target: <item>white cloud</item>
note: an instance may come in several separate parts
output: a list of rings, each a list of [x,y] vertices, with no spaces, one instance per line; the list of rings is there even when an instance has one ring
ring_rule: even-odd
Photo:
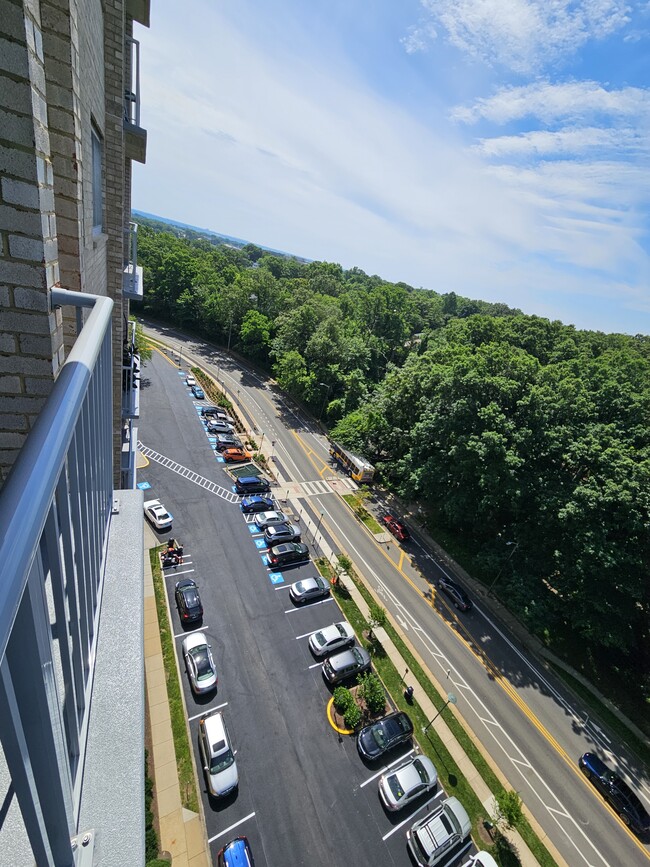
[[[626,0],[539,0],[421,0],[423,6],[431,16],[434,25],[445,31],[451,44],[471,56],[491,64],[508,68],[520,73],[529,73],[565,57],[572,56],[589,40],[603,38],[625,26],[629,19],[629,6]]]
[[[618,153],[623,156],[631,156],[643,153],[650,156],[650,143],[645,135],[639,130],[628,128],[621,129],[590,127],[577,127],[573,128],[563,128],[556,131],[544,130],[537,130],[515,135],[501,136],[480,139],[473,149],[488,158],[529,158],[567,155],[578,156],[597,151],[601,159],[605,154]]]
[[[409,55],[418,52],[427,51],[430,41],[437,39],[437,33],[434,27],[429,23],[422,23],[417,25],[412,25],[407,28],[407,35],[401,38],[400,41]]]

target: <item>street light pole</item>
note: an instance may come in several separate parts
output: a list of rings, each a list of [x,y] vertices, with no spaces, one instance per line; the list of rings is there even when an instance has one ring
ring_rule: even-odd
[[[319,385],[323,386],[327,389],[325,395],[325,396],[318,419],[319,423],[321,421],[323,413],[324,412],[331,385],[323,382],[319,382]]]
[[[449,692],[447,698],[447,702],[443,706],[423,730],[425,733],[428,729],[442,712],[449,704],[457,704],[457,698],[454,693]]]
[[[489,586],[487,592],[491,595],[493,587],[497,582],[505,567],[510,561],[515,552],[518,548],[519,542],[506,541],[506,546],[514,546],[510,554],[505,562],[501,567],[498,572],[495,578]]]
[[[313,533],[312,544],[315,544],[316,536],[318,532],[321,522],[323,518],[323,512],[321,512],[315,529]]]

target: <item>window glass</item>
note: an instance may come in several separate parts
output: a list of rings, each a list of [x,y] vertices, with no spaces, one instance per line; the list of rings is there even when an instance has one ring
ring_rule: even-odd
[[[93,207],[93,233],[101,232],[103,228],[103,185],[102,181],[103,165],[103,141],[97,129],[93,125],[91,129],[92,145],[92,185]]]

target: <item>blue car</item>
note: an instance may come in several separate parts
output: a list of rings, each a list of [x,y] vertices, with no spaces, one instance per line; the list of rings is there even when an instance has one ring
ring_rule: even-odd
[[[579,760],[579,766],[581,770],[594,786],[604,797],[621,817],[622,821],[634,831],[638,836],[646,836],[650,831],[650,816],[637,796],[620,776],[609,768],[596,754],[587,751]]]
[[[247,838],[242,836],[234,839],[230,842],[218,853],[217,860],[218,867],[254,867],[254,862],[252,854]]]
[[[191,389],[193,396],[197,399],[201,400],[205,399],[205,395],[203,390],[199,385],[194,385]]]
[[[272,498],[258,495],[245,497],[241,500],[241,508],[243,513],[255,513],[274,510],[275,507]]]

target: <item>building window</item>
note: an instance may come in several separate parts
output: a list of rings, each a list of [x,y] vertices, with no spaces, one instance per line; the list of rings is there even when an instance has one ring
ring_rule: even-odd
[[[92,185],[93,207],[93,233],[98,233],[102,232],[103,226],[103,186],[102,179],[103,157],[103,142],[100,134],[93,124],[91,128],[92,146]]]

